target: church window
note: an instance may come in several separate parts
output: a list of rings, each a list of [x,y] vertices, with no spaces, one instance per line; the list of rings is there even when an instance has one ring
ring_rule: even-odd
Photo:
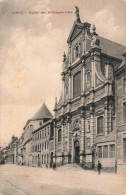
[[[101,116],[97,118],[97,134],[99,134],[103,133],[103,116]]]
[[[80,94],[81,96],[81,72],[77,72],[73,77],[73,97],[75,98],[79,96]]]
[[[42,122],[40,122],[40,127],[42,124]]]
[[[61,142],[61,129],[59,129],[58,132],[58,142]]]

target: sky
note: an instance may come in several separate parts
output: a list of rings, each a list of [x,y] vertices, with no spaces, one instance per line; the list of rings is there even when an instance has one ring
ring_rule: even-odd
[[[0,146],[5,147],[9,142],[13,134],[18,137],[20,137],[26,122],[33,116],[42,105],[44,101],[47,106],[53,114],[53,110],[56,96],[59,98],[61,90],[61,82],[62,62],[64,50],[67,54],[67,40],[73,24],[76,19],[75,14],[75,5],[79,7],[80,11],[80,17],[82,22],[89,22],[91,25],[96,24],[96,31],[99,35],[124,45],[126,45],[126,40],[125,36],[126,32],[126,0],[66,0],[62,1],[58,0],[0,0]],[[55,14],[49,12],[61,12],[68,12],[70,13]],[[34,12],[40,12],[37,14]]]

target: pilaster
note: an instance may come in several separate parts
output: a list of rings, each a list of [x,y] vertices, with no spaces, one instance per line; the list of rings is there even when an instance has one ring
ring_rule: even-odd
[[[71,66],[72,60],[72,56],[71,45],[71,41],[69,44],[69,68]]]
[[[94,111],[94,106],[93,104],[90,108],[90,124],[91,138],[90,136],[91,141],[90,139],[91,143],[90,141],[91,145],[90,144],[91,148],[94,144],[94,140],[95,128],[95,124]]]
[[[108,101],[107,99],[104,105],[104,108],[105,114],[104,118],[105,122],[104,120],[105,127],[104,132],[105,130],[105,136],[107,136],[109,131],[109,119],[108,121],[109,109]]]

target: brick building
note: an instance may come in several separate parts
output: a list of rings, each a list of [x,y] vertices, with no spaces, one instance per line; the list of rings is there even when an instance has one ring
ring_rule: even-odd
[[[68,45],[68,53],[63,55],[62,75],[62,89],[60,98],[58,102],[56,101],[54,110],[55,114],[54,119],[54,159],[56,163],[72,163],[76,162],[91,168],[97,165],[97,161],[100,160],[104,169],[110,170],[115,170],[116,164],[116,141],[115,94],[115,78],[114,74],[119,68],[123,61],[123,54],[126,48],[125,46],[119,44],[99,36],[96,32],[96,28],[94,25],[91,33],[91,24],[81,22],[78,8],[76,8],[76,20],[74,23],[67,41]]]
[[[53,124],[52,119],[51,119],[44,123],[43,124],[43,125],[34,131],[33,132],[33,156],[32,154],[33,160],[33,166],[48,166],[48,167],[52,166],[53,160],[53,144],[52,140],[53,136]]]

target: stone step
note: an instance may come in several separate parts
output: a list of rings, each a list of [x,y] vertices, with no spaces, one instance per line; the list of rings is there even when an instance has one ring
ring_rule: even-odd
[[[75,163],[73,164],[67,164],[57,168],[55,169],[62,171],[62,170],[65,171],[69,170],[72,171],[82,171],[83,170],[80,166]]]

